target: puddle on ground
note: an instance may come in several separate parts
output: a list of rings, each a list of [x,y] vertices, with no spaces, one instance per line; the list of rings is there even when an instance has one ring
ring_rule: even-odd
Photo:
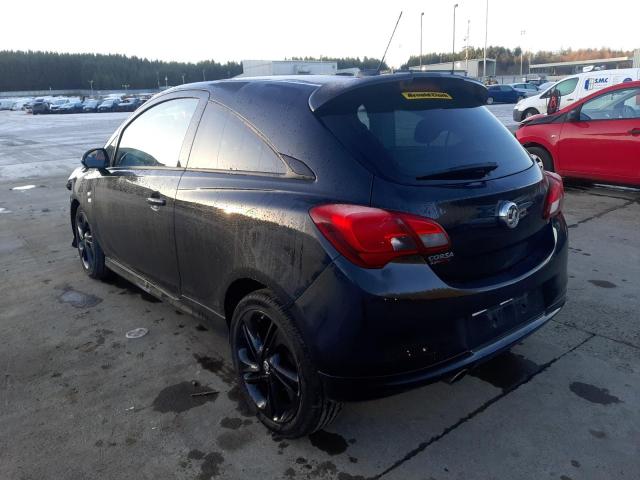
[[[323,430],[318,431],[313,433],[308,437],[312,445],[330,455],[337,455],[345,452],[348,447],[348,442],[340,434],[328,432]]]
[[[529,378],[540,370],[541,366],[532,361],[512,352],[507,352],[494,358],[474,369],[469,375],[480,379],[487,382],[496,387],[506,391],[510,390]]]
[[[102,299],[96,296],[88,294],[68,288],[64,290],[62,294],[58,298],[61,303],[67,303],[71,305],[76,308],[88,308],[93,307],[102,302]]]
[[[191,396],[194,394],[209,392],[213,390],[210,386],[195,386],[190,382],[186,381],[178,384],[167,387],[162,390],[154,400],[152,405],[154,410],[163,413],[173,412],[174,413],[180,413],[216,400],[218,396],[218,392],[205,395]]]
[[[611,282],[604,280],[587,280],[591,283],[596,286],[603,288],[615,288],[618,286],[617,285]]]
[[[608,389],[597,387],[593,385],[581,382],[573,382],[570,386],[571,391],[580,397],[592,403],[606,405],[623,402],[619,398],[609,393]]]

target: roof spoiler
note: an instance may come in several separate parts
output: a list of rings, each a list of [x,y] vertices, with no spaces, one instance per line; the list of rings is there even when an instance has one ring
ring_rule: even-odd
[[[349,111],[363,103],[372,103],[381,109],[398,109],[419,110],[433,108],[467,108],[485,105],[488,94],[486,87],[479,82],[461,76],[442,73],[399,73],[394,74],[352,79],[345,81],[326,83],[312,93],[309,98],[310,109],[316,113],[339,113]]]

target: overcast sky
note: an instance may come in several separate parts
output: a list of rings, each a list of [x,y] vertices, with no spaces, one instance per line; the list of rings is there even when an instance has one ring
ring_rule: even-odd
[[[424,11],[423,51],[449,52],[452,46],[453,0],[426,1],[400,0],[395,1],[325,0],[310,2],[302,0],[238,0],[234,1],[188,0],[173,2],[62,0],[37,2],[26,0],[6,0],[2,6],[2,26],[0,30],[0,49],[49,50],[64,52],[119,53],[157,59],[195,62],[201,60],[281,59],[293,56],[381,56],[400,10],[404,12],[387,57],[389,65],[397,67],[419,52],[420,12]],[[561,48],[606,47],[617,49],[640,48],[640,2],[635,0],[580,1],[536,0],[525,1],[489,0],[488,43],[513,48],[521,44],[527,50],[557,50]],[[484,46],[485,26],[485,0],[458,0],[456,19],[456,50],[463,48],[467,25],[470,19],[470,46]]]

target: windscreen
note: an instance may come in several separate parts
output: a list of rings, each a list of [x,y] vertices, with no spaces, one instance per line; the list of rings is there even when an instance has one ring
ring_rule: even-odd
[[[456,108],[430,108],[429,101],[424,100],[425,108],[416,108],[415,103],[409,108],[389,108],[389,102],[385,102],[384,108],[378,107],[376,99],[365,99],[360,103],[356,101],[348,111],[334,112],[321,115],[322,121],[341,142],[356,155],[374,166],[380,174],[402,183],[420,183],[434,181],[479,179],[486,180],[510,175],[531,167],[533,162],[511,133],[483,106]]]

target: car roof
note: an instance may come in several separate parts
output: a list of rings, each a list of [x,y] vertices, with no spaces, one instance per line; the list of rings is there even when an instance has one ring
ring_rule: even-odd
[[[248,77],[238,77],[210,82],[201,82],[181,85],[164,91],[160,95],[186,90],[200,89],[209,91],[212,99],[218,99],[233,109],[233,103],[244,101],[245,97],[256,94],[260,89],[255,87],[274,85],[294,91],[303,92],[308,95],[310,108],[315,111],[335,98],[356,89],[369,86],[406,81],[423,78],[442,78],[468,82],[470,88],[485,88],[480,82],[463,76],[437,72],[401,72],[397,73],[358,77],[331,75],[295,75]],[[244,89],[245,85],[253,88]]]

